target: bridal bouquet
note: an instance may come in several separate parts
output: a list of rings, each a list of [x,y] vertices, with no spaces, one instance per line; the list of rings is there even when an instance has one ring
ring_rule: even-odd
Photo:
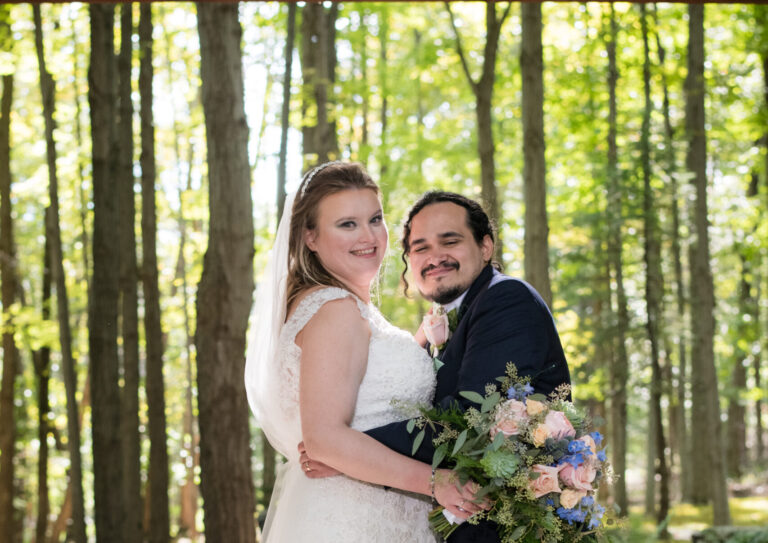
[[[511,543],[598,541],[605,509],[596,502],[595,496],[599,481],[606,476],[606,454],[601,448],[602,434],[590,430],[590,419],[568,400],[569,385],[561,386],[548,398],[534,393],[528,379],[518,378],[515,365],[507,366],[507,375],[498,379],[500,386],[488,385],[485,396],[474,392],[462,392],[461,396],[478,405],[463,412],[457,408],[447,410],[436,408],[424,411],[421,417],[409,422],[409,431],[420,428],[414,440],[414,453],[424,439],[426,425],[432,429],[436,448],[431,465],[452,468],[462,485],[471,479],[481,486],[476,498],[492,502],[492,508],[467,519],[472,524],[484,518],[497,523],[502,542]],[[450,535],[457,527],[449,513],[439,506],[430,515],[430,522],[434,530],[443,537]]]

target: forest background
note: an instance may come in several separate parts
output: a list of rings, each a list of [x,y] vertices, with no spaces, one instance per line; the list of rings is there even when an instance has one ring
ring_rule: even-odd
[[[600,496],[629,517],[615,535],[623,539],[684,538],[707,525],[765,525],[768,307],[768,7],[753,4],[396,2],[192,4],[154,2],[139,4],[1,4],[0,11],[2,94],[0,124],[0,232],[3,355],[0,397],[0,542],[185,540],[254,541],[274,480],[276,458],[247,409],[242,381],[248,314],[286,193],[295,189],[305,168],[330,158],[361,161],[381,185],[392,242],[374,298],[388,319],[412,331],[429,306],[417,296],[402,296],[399,225],[411,204],[425,189],[449,189],[482,200],[499,225],[498,253],[507,273],[531,281],[551,305],[571,369],[576,401],[601,418],[616,479]]]

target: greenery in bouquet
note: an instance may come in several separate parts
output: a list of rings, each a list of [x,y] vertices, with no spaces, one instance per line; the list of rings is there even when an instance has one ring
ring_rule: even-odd
[[[456,405],[449,409],[434,408],[422,411],[422,416],[409,422],[409,431],[420,429],[414,440],[414,452],[422,443],[428,426],[432,431],[434,444],[433,467],[442,466],[454,470],[461,485],[471,480],[481,485],[476,499],[487,499],[492,505],[491,509],[474,515],[467,522],[476,523],[483,519],[497,523],[502,542],[510,543],[598,541],[603,539],[603,517],[606,509],[596,502],[596,493],[599,482],[606,479],[608,467],[600,433],[591,430],[592,420],[568,400],[570,389],[568,385],[561,386],[548,397],[534,393],[528,378],[519,378],[514,364],[508,363],[506,375],[497,379],[500,385],[487,385],[484,396],[475,392],[462,392],[461,396],[478,405],[463,411]],[[459,526],[439,507],[430,514],[431,526],[439,534],[446,538]]]

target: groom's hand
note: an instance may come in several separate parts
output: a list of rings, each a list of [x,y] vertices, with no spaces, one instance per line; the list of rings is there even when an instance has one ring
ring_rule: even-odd
[[[304,446],[304,442],[303,441],[298,444],[298,449],[300,456],[299,461],[304,474],[309,478],[322,478],[339,475],[341,474],[341,472],[318,461],[310,459]]]

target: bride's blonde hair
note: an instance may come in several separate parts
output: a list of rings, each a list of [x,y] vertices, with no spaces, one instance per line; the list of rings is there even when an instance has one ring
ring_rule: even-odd
[[[348,287],[329,273],[323,266],[316,254],[307,247],[304,240],[304,230],[316,228],[317,215],[320,203],[325,197],[349,189],[370,189],[380,196],[380,189],[360,163],[329,162],[321,165],[306,173],[298,190],[293,204],[290,224],[288,258],[288,271],[286,289],[286,308],[290,309],[292,304],[303,291],[314,286],[333,286],[347,289]]]

